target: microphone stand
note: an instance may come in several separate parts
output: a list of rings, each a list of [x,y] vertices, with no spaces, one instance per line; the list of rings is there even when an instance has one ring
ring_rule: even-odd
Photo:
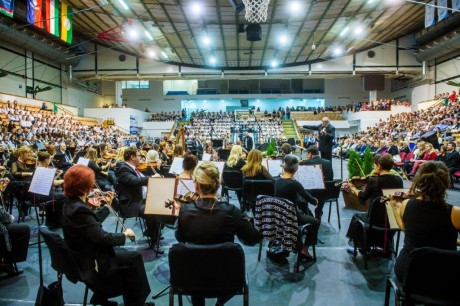
[[[253,115],[256,123],[257,123],[258,129],[257,146],[253,146],[256,147],[260,144],[259,140],[260,136],[262,133],[262,129],[258,120],[257,119],[257,118],[254,112],[253,111]]]

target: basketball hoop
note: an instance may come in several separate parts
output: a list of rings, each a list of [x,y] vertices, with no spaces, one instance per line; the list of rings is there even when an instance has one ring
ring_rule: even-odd
[[[265,22],[267,18],[268,7],[270,0],[242,0],[245,6],[245,19],[251,23],[258,23]]]

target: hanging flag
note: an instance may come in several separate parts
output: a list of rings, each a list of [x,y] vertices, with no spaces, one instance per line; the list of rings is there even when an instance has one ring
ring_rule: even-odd
[[[460,0],[452,0],[452,8],[458,10],[460,10]]]
[[[54,35],[59,37],[59,1],[57,0],[46,0],[46,23],[48,32]]]
[[[53,112],[56,113],[58,112],[58,107],[57,103],[53,103]]]
[[[425,28],[427,28],[435,24],[434,10],[435,0],[433,0],[428,3],[429,4],[431,5],[425,5]]]
[[[69,6],[64,3],[62,3],[61,12],[61,39],[70,44],[72,43],[72,15],[73,13],[72,8],[68,7]]]
[[[14,0],[0,0],[0,13],[12,18],[13,17],[14,7]]]
[[[438,11],[438,22],[448,17],[448,5],[447,0],[437,0],[438,8],[437,13]]]
[[[27,0],[27,19],[28,23],[32,24],[40,28],[43,28],[43,13],[42,0]]]

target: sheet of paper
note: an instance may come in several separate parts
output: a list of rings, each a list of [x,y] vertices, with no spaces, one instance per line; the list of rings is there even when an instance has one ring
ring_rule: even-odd
[[[169,201],[173,201],[176,185],[176,178],[149,178],[146,200],[145,211],[143,212],[147,215],[178,215],[180,207],[178,206],[166,207],[165,202]]]
[[[386,201],[385,203],[388,219],[389,223],[389,227],[392,229],[399,229],[399,227],[396,221],[396,219],[394,213],[394,212],[389,201]]]
[[[281,166],[282,162],[282,160],[278,159],[268,159],[267,162],[268,166],[268,170],[270,174],[274,177],[277,177],[281,175],[282,170]]]
[[[49,196],[50,192],[54,179],[55,175],[57,169],[53,168],[37,167],[35,171],[29,188],[29,192],[42,195]]]
[[[190,192],[195,192],[195,185],[193,180],[189,179],[178,179],[176,191],[176,194],[185,195],[187,192],[192,191]]]
[[[304,188],[308,190],[313,189],[325,189],[324,180],[322,172],[322,168],[321,165],[303,165],[298,167],[298,169],[295,175],[295,179],[301,183]]]
[[[77,164],[84,165],[84,166],[88,166],[89,160],[89,159],[82,157],[80,157],[77,162]]]
[[[183,171],[183,159],[185,158],[179,157],[175,157],[170,167],[169,173],[179,175],[177,174],[181,174]]]
[[[205,153],[205,151],[202,155],[202,161],[210,161],[211,159],[211,154]]]
[[[268,159],[267,158],[263,158],[262,161],[262,165],[266,167],[268,170]]]

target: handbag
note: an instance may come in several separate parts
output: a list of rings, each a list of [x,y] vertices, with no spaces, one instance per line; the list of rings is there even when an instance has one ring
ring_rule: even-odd
[[[65,305],[61,280],[59,280],[54,282],[47,286],[43,285],[42,283],[39,287],[35,304],[37,306],[61,306]]]

